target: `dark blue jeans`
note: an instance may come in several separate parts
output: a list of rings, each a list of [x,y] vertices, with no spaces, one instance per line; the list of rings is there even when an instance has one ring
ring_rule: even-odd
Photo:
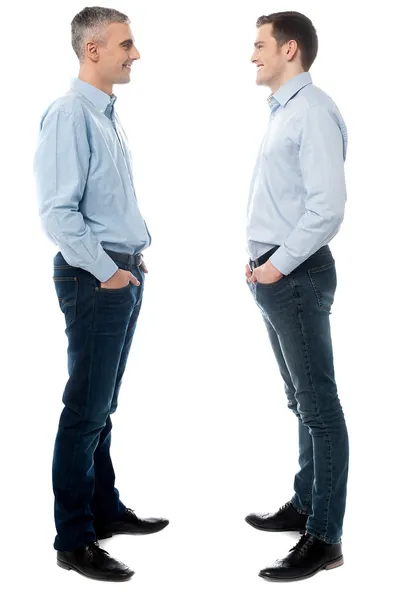
[[[65,317],[68,346],[68,367],[69,377],[63,396],[64,408],[61,415],[55,443],[53,462],[53,487],[55,498],[55,521],[57,533],[54,546],[57,550],[70,551],[96,540],[95,526],[115,519],[125,508],[115,487],[115,475],[110,454],[111,432],[112,427],[111,416],[117,408],[118,396],[141,306],[143,290],[144,274],[140,267],[132,267],[131,272],[142,284],[138,287],[131,284],[119,290],[102,289],[98,280],[87,271],[69,266],[59,252],[54,259],[54,283],[60,307]],[[117,262],[118,267],[128,270],[126,265]]]
[[[307,531],[327,543],[338,543],[341,539],[345,509],[349,454],[348,435],[344,416],[338,395],[334,372],[332,343],[329,318],[337,283],[334,259],[328,246],[324,246],[289,275],[272,284],[249,284],[252,293],[261,311],[285,386],[289,407],[298,418],[299,438],[299,470],[295,477],[292,503],[299,512],[308,515]]]

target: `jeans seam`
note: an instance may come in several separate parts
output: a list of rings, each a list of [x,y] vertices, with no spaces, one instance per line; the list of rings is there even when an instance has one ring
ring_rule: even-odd
[[[301,509],[291,500],[291,503],[294,508],[298,513],[302,515],[309,516],[309,514],[305,511]]]
[[[312,486],[308,495],[304,503],[304,506],[306,509],[310,507],[312,504],[311,499],[312,501],[313,489],[313,484],[312,482]],[[307,509],[305,514],[308,514],[309,516],[309,512]],[[314,479],[313,480],[314,482]]]
[[[316,532],[310,527],[306,527],[306,531],[311,535],[324,542],[328,544],[336,544],[341,543],[341,538],[336,538],[338,539],[331,538],[326,535],[320,534]]]
[[[94,324],[95,322],[95,305],[96,293],[94,289],[92,299],[92,319],[91,326],[89,334],[91,339],[90,340],[90,359],[88,373],[88,382],[87,401],[89,398],[91,393],[92,379],[93,357],[94,352],[95,330]],[[87,403],[86,406],[87,408]]]
[[[324,513],[324,531],[323,536],[327,536],[328,524],[328,518],[331,498],[332,486],[331,442],[324,422],[320,415],[319,408],[317,402],[317,395],[311,373],[309,362],[309,358],[304,330],[304,326],[302,318],[302,313],[303,313],[300,294],[298,285],[295,285],[295,279],[293,278],[294,289],[298,303],[297,305],[301,337],[305,355],[305,366],[311,387],[313,396],[312,403],[316,411],[317,418],[325,430],[328,441],[328,481],[329,479],[327,504]]]
[[[309,509],[312,504],[311,499],[312,501],[313,484],[314,480],[314,476],[313,476],[309,492],[304,496],[303,503],[301,499],[302,506],[304,506],[304,511],[300,510],[295,507],[301,514],[305,514],[309,517]],[[293,412],[297,419],[302,423],[300,415],[298,411],[298,404],[295,398],[295,389],[292,397],[288,396],[288,408]],[[299,497],[298,493],[295,494]]]

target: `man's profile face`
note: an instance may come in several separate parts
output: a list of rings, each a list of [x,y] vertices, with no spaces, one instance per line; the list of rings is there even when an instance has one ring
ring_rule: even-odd
[[[98,59],[96,63],[96,67],[104,81],[111,84],[120,84],[129,83],[132,65],[134,61],[140,59],[140,54],[134,44],[134,40],[132,32],[128,23],[113,23],[106,28],[103,43],[97,45]]]

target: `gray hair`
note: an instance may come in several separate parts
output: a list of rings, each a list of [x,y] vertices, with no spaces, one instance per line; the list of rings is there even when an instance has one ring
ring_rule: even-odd
[[[101,7],[86,7],[74,17],[71,23],[72,45],[73,49],[77,56],[80,62],[83,62],[85,55],[85,44],[89,36],[93,41],[104,42],[104,31],[106,27],[115,22],[122,23],[130,23],[129,18],[124,14],[114,9],[110,9]]]

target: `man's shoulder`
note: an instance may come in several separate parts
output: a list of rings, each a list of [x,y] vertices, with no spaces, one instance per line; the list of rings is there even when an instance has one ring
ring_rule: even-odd
[[[57,98],[47,107],[42,116],[42,120],[48,117],[55,116],[60,114],[71,117],[75,117],[78,119],[84,117],[84,102],[81,95],[71,90]]]
[[[323,90],[313,84],[310,84],[301,89],[295,97],[293,98],[292,107],[298,117],[301,117],[310,111],[315,111],[323,113],[324,110],[327,113],[339,115],[340,113],[338,108],[332,97]]]
[[[292,100],[291,110],[298,130],[299,132],[307,123],[312,122],[316,123],[321,126],[321,124],[335,122],[340,129],[344,137],[347,138],[347,128],[343,117],[339,109],[333,99],[324,90],[312,84],[302,89]]]
[[[301,89],[298,93],[294,98],[295,103],[295,107],[298,111],[307,109],[313,107],[323,107],[327,109],[331,109],[334,105],[334,103],[332,99],[325,91],[313,84],[310,84]]]

